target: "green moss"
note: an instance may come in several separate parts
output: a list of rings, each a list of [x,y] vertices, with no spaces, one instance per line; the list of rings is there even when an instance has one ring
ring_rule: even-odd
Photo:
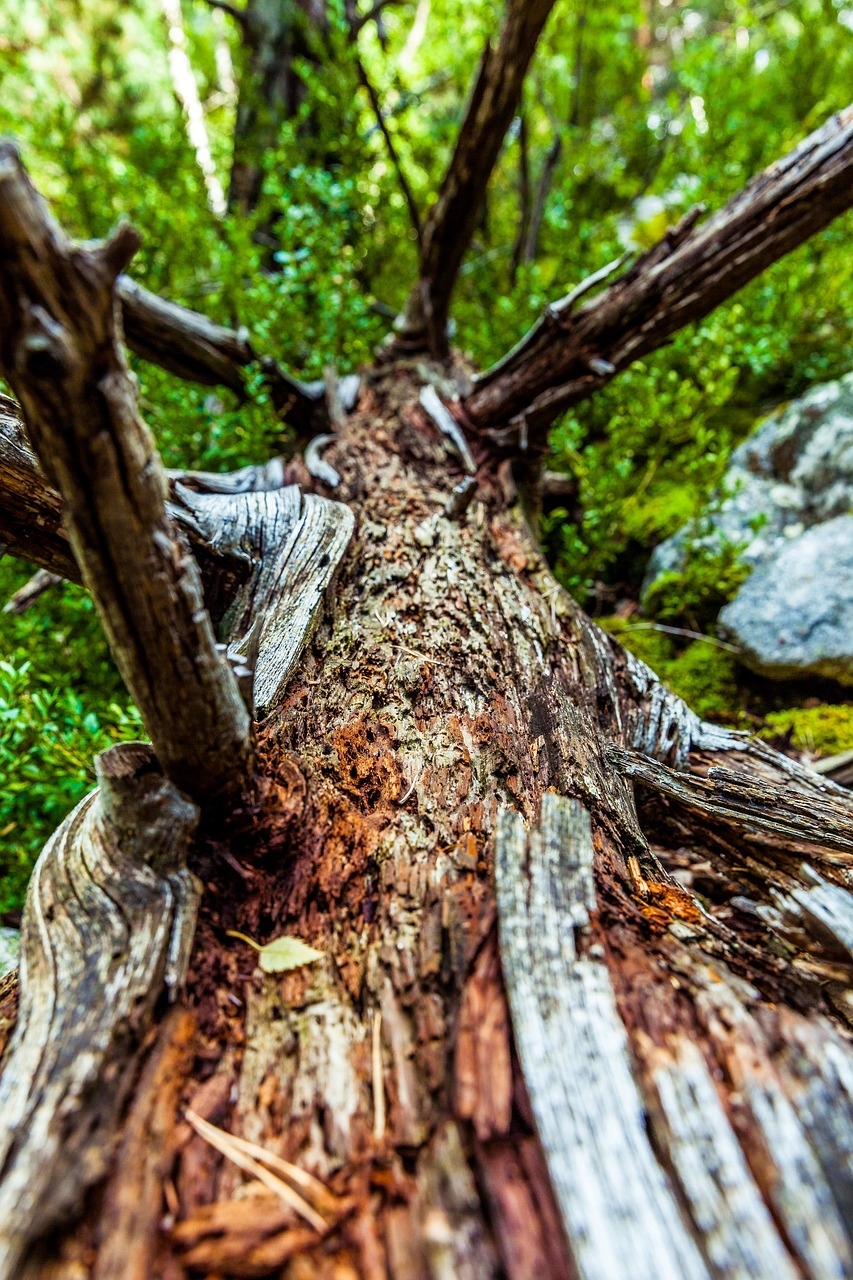
[[[681,571],[670,571],[660,575],[643,596],[642,604],[644,612],[662,622],[687,624],[694,629],[701,630],[713,624],[721,608],[732,599],[751,571],[740,560],[741,546],[721,541],[713,547],[697,542],[690,548]]]
[[[615,636],[633,653],[644,662],[699,715],[706,719],[727,723],[739,723],[742,718],[742,700],[736,678],[737,667],[734,654],[709,640],[694,640],[680,648],[677,639],[647,623],[632,622],[614,618],[604,618],[599,621],[603,628]]]
[[[769,713],[765,719],[765,726],[761,733],[763,737],[775,738],[781,735],[789,735],[792,745],[818,755],[832,755],[853,748],[853,703],[844,703],[836,705],[822,705],[810,707],[796,708]]]

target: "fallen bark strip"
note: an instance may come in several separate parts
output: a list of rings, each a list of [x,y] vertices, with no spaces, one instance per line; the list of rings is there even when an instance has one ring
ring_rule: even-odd
[[[14,1280],[26,1250],[81,1205],[86,1189],[103,1175],[112,1155],[121,1111],[135,1080],[137,1056],[164,988],[173,1000],[181,987],[194,931],[200,888],[184,865],[199,813],[163,776],[147,744],[116,745],[95,760],[100,789],[81,802],[47,844],[35,868],[28,893],[22,928],[19,1017],[0,1078],[0,1280]]]
[[[30,439],[44,474],[62,494],[64,523],[77,561],[97,607],[116,663],[141,713],[165,774],[194,798],[215,799],[241,791],[249,774],[251,755],[250,720],[233,675],[216,646],[210,617],[204,607],[198,566],[177,537],[166,510],[167,483],[151,434],[138,412],[136,390],[118,340],[114,282],[138,246],[138,235],[124,224],[109,241],[83,246],[70,243],[33,187],[13,145],[0,145],[0,365],[22,404]]]
[[[225,559],[242,553],[251,556],[251,568],[223,618],[221,634],[229,640],[229,659],[253,673],[252,698],[257,717],[275,703],[322,611],[324,596],[353,534],[354,517],[348,506],[312,495],[304,495],[296,485],[270,492],[256,492],[224,496],[193,493],[178,486],[175,491],[213,555]]]
[[[635,360],[665,344],[677,330],[708,315],[715,307],[853,205],[853,105],[835,115],[786,156],[757,176],[722,209],[697,227],[695,210],[604,292],[577,309],[569,302],[554,304],[510,354],[479,378],[462,404],[469,419],[482,428],[501,430],[501,442],[516,445],[526,431],[533,445],[544,445],[546,429],[558,414],[592,394]]]
[[[696,1243],[682,1221],[676,1201],[648,1141],[640,1093],[633,1077],[628,1040],[618,1012],[601,946],[596,953],[588,933],[596,904],[593,877],[594,848],[589,814],[578,802],[548,794],[543,796],[539,827],[528,833],[520,816],[504,810],[496,834],[496,876],[502,963],[513,1020],[514,1034],[528,1093],[578,1274],[585,1280],[698,1280],[708,1275]]]
[[[128,345],[138,356],[186,380],[208,385],[224,385],[241,395],[245,394],[247,371],[257,364],[262,371],[276,413],[292,425],[299,435],[308,437],[329,428],[329,417],[323,380],[304,382],[289,373],[270,357],[261,357],[255,351],[245,330],[234,330],[218,324],[202,314],[159,297],[125,275],[120,275],[116,288],[122,307],[124,334]],[[349,375],[339,380],[340,395],[346,409],[352,409],[358,392],[358,375]]]
[[[780,777],[774,785],[755,775],[721,765],[713,760],[706,778],[694,773],[676,771],[642,754],[610,747],[606,754],[613,767],[623,776],[661,793],[696,811],[776,837],[782,842],[811,843],[834,852],[836,861],[853,862],[853,817],[845,794],[827,786],[824,795],[799,796],[790,788],[782,789]]]

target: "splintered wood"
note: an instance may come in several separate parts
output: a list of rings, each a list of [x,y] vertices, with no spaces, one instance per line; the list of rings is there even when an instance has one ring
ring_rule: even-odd
[[[632,1071],[628,1039],[618,1012],[601,945],[588,933],[596,905],[593,871],[594,850],[589,815],[578,802],[545,794],[539,825],[528,833],[519,815],[503,813],[496,835],[496,875],[502,962],[513,1019],[514,1035],[532,1107],[578,1272],[586,1280],[697,1280],[708,1275],[696,1243],[683,1224],[677,1202],[650,1145],[644,1121],[643,1102]]]

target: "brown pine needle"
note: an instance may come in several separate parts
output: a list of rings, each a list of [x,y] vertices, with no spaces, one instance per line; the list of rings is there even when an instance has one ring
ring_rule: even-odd
[[[209,1123],[189,1108],[185,1113],[186,1120],[201,1137],[244,1171],[252,1174],[319,1233],[324,1233],[328,1226],[326,1221],[309,1203],[284,1181],[270,1172],[257,1160],[240,1148],[245,1140],[239,1139]],[[264,1152],[265,1157],[268,1161],[271,1153]]]
[[[383,1067],[381,1048],[381,1027],[382,1015],[380,1010],[375,1012],[372,1025],[372,1072],[374,1116],[373,1136],[378,1140],[383,1138],[386,1124]]]

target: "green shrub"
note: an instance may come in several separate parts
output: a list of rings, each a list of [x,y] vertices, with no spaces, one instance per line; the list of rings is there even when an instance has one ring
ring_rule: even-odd
[[[660,575],[645,593],[642,600],[643,613],[663,623],[686,625],[695,630],[705,630],[712,627],[721,608],[732,599],[751,571],[740,559],[741,547],[720,540],[710,545],[698,540],[689,547],[682,569],[668,571]]]

